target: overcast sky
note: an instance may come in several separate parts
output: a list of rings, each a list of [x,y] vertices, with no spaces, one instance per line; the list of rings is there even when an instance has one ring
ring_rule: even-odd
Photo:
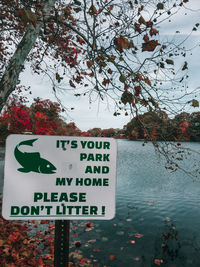
[[[81,130],[87,130],[95,127],[99,127],[103,129],[108,128],[121,128],[130,121],[131,117],[122,115],[116,117],[112,115],[115,111],[114,103],[102,102],[96,101],[90,104],[88,97],[74,97],[73,94],[61,94],[60,92],[59,96],[65,106],[69,108],[68,114],[63,114],[67,122],[74,121]],[[166,21],[163,25],[166,36],[174,35],[176,30],[180,30],[180,38],[190,33],[192,28],[196,23],[200,23],[200,0],[191,0],[187,5],[188,9],[181,12],[171,19],[171,22]],[[31,71],[27,68],[25,72],[21,76],[22,84],[29,86],[31,84],[32,93],[29,97],[31,104],[32,98],[40,96],[43,100],[48,98],[55,102],[56,100],[52,91],[52,87],[48,80],[43,77],[31,74]],[[189,81],[189,88],[194,89],[200,86],[200,49],[199,45],[193,50],[193,53],[186,59],[189,63],[189,72],[190,76]],[[200,27],[199,30],[193,32],[191,37],[187,44],[188,48],[196,46],[200,41]],[[69,109],[74,108],[73,111]]]

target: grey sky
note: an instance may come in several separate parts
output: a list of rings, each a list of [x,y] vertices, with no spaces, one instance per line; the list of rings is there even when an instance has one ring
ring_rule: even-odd
[[[106,128],[121,128],[130,121],[130,117],[124,115],[123,111],[121,116],[112,116],[115,111],[115,106],[111,101],[99,102],[99,99],[90,104],[88,97],[74,97],[72,92],[63,94],[61,93],[58,95],[62,102],[69,110],[68,114],[63,114],[65,117],[67,122],[74,121],[81,130],[87,130],[95,127]],[[169,38],[173,37],[176,30],[181,32],[177,35],[176,33],[177,38],[183,38],[187,35],[190,34],[192,29],[196,23],[200,23],[200,0],[190,0],[187,5],[188,9],[185,9],[170,19],[170,23],[167,21],[163,23],[162,28],[160,28],[160,33],[164,33],[161,38],[165,37]],[[189,87],[192,90],[200,86],[200,48],[198,44],[200,41],[200,26],[198,31],[193,31],[192,34],[186,44],[188,49],[196,46],[192,52],[191,56],[189,52],[186,59],[189,64],[189,72],[190,76],[189,81]],[[40,97],[44,99],[48,98],[54,101],[56,101],[52,91],[52,86],[46,78],[31,74],[31,71],[27,68],[25,72],[21,76],[22,84],[29,86],[31,84],[32,91],[32,95],[28,95],[31,102],[34,97]],[[75,108],[72,111],[71,108]]]

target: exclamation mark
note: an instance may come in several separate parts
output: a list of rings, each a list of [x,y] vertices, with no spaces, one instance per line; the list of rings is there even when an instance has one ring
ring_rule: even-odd
[[[102,215],[105,215],[105,206],[102,206]]]

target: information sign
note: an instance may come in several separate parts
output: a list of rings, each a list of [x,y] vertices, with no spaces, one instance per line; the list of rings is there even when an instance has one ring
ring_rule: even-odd
[[[22,135],[10,135],[6,141],[6,147],[3,198],[3,217],[8,220],[25,220],[36,219],[41,220],[47,219],[54,220],[97,219],[108,220],[113,218],[115,214],[116,169],[117,147],[116,140],[111,138],[77,137]]]

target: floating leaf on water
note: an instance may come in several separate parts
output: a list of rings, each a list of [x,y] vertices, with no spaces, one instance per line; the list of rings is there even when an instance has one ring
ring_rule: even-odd
[[[134,240],[129,240],[128,243],[135,244],[137,242]]]
[[[77,237],[78,235],[78,233],[75,233],[71,236],[73,237]]]
[[[156,265],[159,265],[164,262],[163,261],[162,259],[155,259],[154,262]]]
[[[90,240],[87,242],[91,243],[95,243],[96,241],[96,239],[92,239],[94,240]]]
[[[115,255],[111,254],[110,256],[109,254],[109,259],[112,260],[116,259],[115,258]]]
[[[94,248],[93,251],[95,252],[99,252],[101,250],[97,248]]]
[[[93,228],[91,226],[90,228],[86,228],[85,231],[87,232],[93,230]]]
[[[140,238],[144,236],[145,235],[137,233],[134,235],[136,238]]]
[[[94,226],[93,223],[89,222],[88,223],[87,221],[86,226],[90,228]]]

